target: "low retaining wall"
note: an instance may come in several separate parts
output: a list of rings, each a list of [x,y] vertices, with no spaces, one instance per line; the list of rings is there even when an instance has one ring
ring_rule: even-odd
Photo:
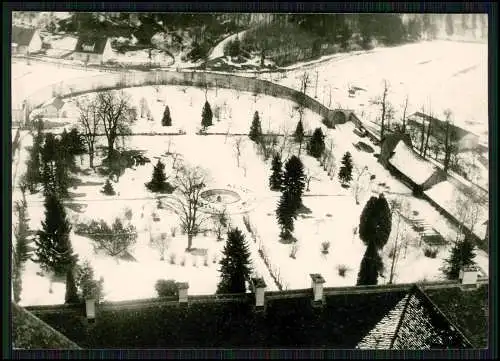
[[[152,72],[129,72],[102,74],[90,77],[72,79],[47,86],[26,98],[29,109],[33,110],[41,106],[51,98],[57,96],[64,98],[97,91],[152,85],[178,85],[193,86],[203,88],[207,87],[211,88],[216,87],[267,95],[293,101],[318,114],[329,121],[334,122],[335,109],[330,109],[314,99],[294,89],[265,80],[237,75],[209,72],[195,72],[156,71]]]

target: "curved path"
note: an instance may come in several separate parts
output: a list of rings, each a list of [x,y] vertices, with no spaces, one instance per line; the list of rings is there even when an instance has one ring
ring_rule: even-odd
[[[243,31],[231,35],[227,37],[213,47],[208,56],[208,60],[213,60],[224,56],[224,48],[227,43],[233,40],[238,37],[239,38],[248,30],[243,30]]]

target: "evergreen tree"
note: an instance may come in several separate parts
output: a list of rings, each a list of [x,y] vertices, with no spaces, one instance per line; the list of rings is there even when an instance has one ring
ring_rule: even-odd
[[[290,195],[286,193],[282,193],[281,197],[279,201],[278,206],[276,210],[277,221],[281,228],[281,232],[280,235],[282,239],[290,239],[292,233],[294,229],[294,221],[297,217],[296,213],[297,207],[294,199]]]
[[[55,137],[54,134],[49,132],[45,134],[44,147],[43,145],[42,154],[42,160],[44,164],[46,163],[50,163],[55,161],[58,154],[58,141]]]
[[[261,123],[259,117],[258,111],[255,111],[254,115],[249,134],[249,136],[251,140],[258,143],[262,135]]]
[[[33,261],[39,263],[44,270],[48,271],[52,271],[57,275],[62,276],[73,266],[77,258],[73,251],[69,237],[71,227],[66,215],[64,207],[55,193],[51,193],[46,196],[44,205],[45,207],[45,221],[42,221],[42,229],[37,232],[37,239],[35,240],[36,248],[34,252],[36,257]]]
[[[170,126],[172,125],[172,121],[169,108],[168,105],[165,108],[162,119],[162,126]]]
[[[272,161],[272,173],[269,179],[269,183],[270,187],[271,190],[276,191],[281,190],[282,184],[282,162],[279,153],[275,153],[275,154]]]
[[[352,179],[352,171],[353,167],[351,154],[348,152],[346,152],[343,157],[341,161],[342,165],[339,171],[339,180],[344,184],[349,184]]]
[[[308,154],[316,158],[320,158],[323,153],[325,149],[324,136],[322,131],[320,127],[316,128],[311,138],[310,139],[308,146]]]
[[[80,301],[79,297],[78,296],[77,288],[75,282],[74,273],[73,268],[71,268],[67,270],[66,275],[66,285],[65,302],[66,304],[70,304],[79,303]]]
[[[101,192],[102,193],[106,195],[115,195],[116,193],[114,190],[112,185],[109,179],[107,179],[105,184]]]
[[[42,176],[41,169],[42,171],[41,156],[42,148],[43,134],[39,133],[34,137],[33,142],[33,146],[31,147],[30,154],[27,164],[26,180],[27,184],[29,190],[32,194],[36,192],[37,185],[42,181]],[[41,132],[41,130],[38,131]]]
[[[382,249],[387,242],[391,232],[392,224],[391,212],[387,201],[383,194],[380,194],[378,198],[374,196],[371,197],[366,204],[360,216],[359,235],[362,241],[368,246],[372,245],[377,249]]]
[[[229,230],[227,240],[223,252],[223,257],[220,262],[221,268],[220,267],[221,278],[217,288],[217,293],[244,293],[246,289],[245,281],[249,278],[251,274],[250,253],[243,234],[238,228]]]
[[[44,197],[52,193],[56,193],[57,191],[57,187],[54,172],[51,165],[48,163],[44,163],[43,168],[42,177],[44,193]]]
[[[69,195],[68,190],[69,185],[70,181],[69,176],[69,166],[67,163],[68,160],[62,155],[65,153],[58,153],[55,163],[55,167],[54,171],[56,190],[61,198],[65,198]]]
[[[208,127],[212,125],[212,121],[213,115],[211,108],[211,107],[208,101],[206,101],[203,108],[202,113],[202,119],[201,123],[204,130]]]
[[[22,269],[24,263],[30,258],[28,246],[28,238],[27,240],[29,229],[26,207],[21,203],[17,201],[14,205],[14,209],[17,214],[18,218],[17,224],[14,227],[14,236],[16,240],[15,250],[14,265]]]
[[[67,142],[69,145],[69,149],[71,154],[74,155],[78,155],[85,154],[86,152],[86,148],[83,136],[82,135],[76,128],[72,128],[68,134],[67,138]]]
[[[378,252],[376,247],[372,245],[368,245],[360,265],[360,269],[358,273],[357,286],[370,285],[376,285],[378,282],[378,276],[382,273],[383,269],[383,262]]]
[[[462,267],[469,266],[474,264],[475,253],[474,252],[475,247],[473,241],[468,237],[464,238],[466,239],[456,242],[452,249],[451,249],[449,258],[445,260],[445,265],[443,270],[448,279],[453,280],[459,278],[459,272]]]
[[[153,170],[152,179],[150,182],[146,183],[146,187],[153,192],[171,193],[173,191],[173,187],[166,181],[165,166],[159,159],[156,165],[155,165]]]
[[[82,299],[86,299],[93,298],[99,301],[101,301],[103,297],[103,279],[95,280],[94,271],[91,265],[88,261],[85,261],[80,268],[79,266],[76,275],[76,282],[79,292],[79,294]]]
[[[304,136],[305,135],[303,126],[302,119],[299,119],[294,133],[294,137],[297,142],[302,143]]]
[[[304,168],[301,160],[296,155],[292,155],[286,163],[283,177],[282,186],[282,192],[287,194],[287,199],[291,200],[295,212],[299,209],[302,204],[302,195],[305,188],[305,179]]]

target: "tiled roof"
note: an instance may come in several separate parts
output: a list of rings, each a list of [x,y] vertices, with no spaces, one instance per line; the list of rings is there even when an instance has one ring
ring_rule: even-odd
[[[30,43],[36,31],[36,29],[32,28],[25,28],[16,26],[12,26],[12,43],[18,44],[16,45],[18,46],[28,46]]]
[[[77,43],[75,47],[75,52],[87,53],[92,54],[103,54],[108,38],[100,36],[95,36],[83,35],[78,38]]]
[[[12,303],[12,341],[14,349],[81,349],[76,344],[60,333],[23,308]]]
[[[423,350],[429,349],[468,348],[472,346],[468,340],[452,325],[448,321],[419,288],[415,287],[410,294],[400,320],[400,323],[392,343],[391,349],[404,350],[412,349]]]
[[[181,305],[177,302],[153,302],[114,306],[97,306],[95,323],[90,326],[86,325],[83,309],[62,308],[58,311],[31,310],[39,317],[82,346],[92,348],[149,348],[192,347],[313,347],[354,348],[360,341],[405,295],[407,291],[403,290],[333,294],[325,294],[325,303],[323,307],[314,307],[312,301],[312,290],[308,289],[303,292],[270,293],[266,295],[266,305],[263,312],[255,312],[252,294],[230,300],[218,301],[213,297],[206,297],[200,302],[191,297],[188,305]]]
[[[425,293],[462,333],[470,340],[474,347],[479,348],[486,348],[488,345],[488,314],[489,310],[488,303],[488,285],[486,284],[475,289],[464,291],[459,287],[436,289],[424,289]]]

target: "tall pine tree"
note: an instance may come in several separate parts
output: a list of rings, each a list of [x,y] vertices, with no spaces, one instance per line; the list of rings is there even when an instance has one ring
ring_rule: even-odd
[[[304,134],[304,129],[302,121],[302,119],[299,119],[294,133],[294,137],[297,142],[302,143],[305,133]]]
[[[208,101],[206,101],[203,108],[202,113],[202,119],[201,123],[202,127],[204,130],[208,127],[212,125],[212,121],[213,115],[211,108],[211,107]]]
[[[258,143],[260,141],[262,134],[261,123],[259,117],[258,111],[255,111],[254,115],[249,134],[249,138],[253,141]]]
[[[475,247],[473,242],[468,236],[466,238],[455,243],[455,244],[451,250],[449,258],[445,259],[445,264],[443,270],[448,279],[453,280],[458,279],[460,270],[462,267],[469,266],[474,264],[475,253],[474,252]]]
[[[358,273],[357,284],[358,286],[367,285],[376,285],[378,282],[378,276],[382,273],[383,269],[383,262],[378,252],[377,248],[373,245],[368,245],[363,258],[360,265],[360,269]]]
[[[285,169],[283,177],[282,186],[282,192],[287,194],[287,198],[292,202],[292,207],[295,207],[293,211],[297,211],[302,205],[302,201],[301,197],[305,188],[305,180],[304,167],[302,161],[297,156],[293,155],[288,159],[285,165]]]
[[[344,185],[348,185],[352,179],[352,171],[353,167],[351,154],[348,152],[346,152],[343,157],[341,161],[342,165],[339,171],[339,179]]]
[[[314,156],[312,157],[318,158],[322,155],[325,149],[324,137],[325,137],[320,127],[316,128],[311,138],[310,138],[307,150],[309,155]]]
[[[68,304],[72,304],[79,303],[80,301],[75,281],[73,267],[72,267],[66,271],[66,284],[65,303]]]
[[[270,176],[269,181],[270,189],[274,191],[278,191],[281,190],[282,184],[282,175],[283,177],[282,170],[282,162],[279,153],[275,153],[275,154],[272,160],[272,173]]]
[[[63,205],[60,201],[55,193],[51,193],[46,196],[44,205],[45,207],[45,221],[42,221],[42,229],[38,231],[35,241],[36,248],[34,252],[36,257],[33,261],[39,263],[43,270],[54,272],[57,276],[63,276],[75,264],[77,257],[73,252],[69,236],[71,227]]]
[[[172,125],[172,121],[169,108],[168,105],[165,108],[162,119],[162,126],[170,126]]]
[[[242,293],[246,292],[246,288],[245,281],[250,277],[252,269],[250,262],[250,252],[243,233],[237,228],[228,231],[228,237],[223,252],[223,257],[220,262],[221,268],[220,267],[221,278],[217,288],[217,293],[221,294],[226,293]]]
[[[154,167],[152,176],[152,180],[145,185],[149,190],[153,192],[170,193],[173,191],[173,187],[167,181],[165,173],[165,165],[159,159],[157,163]]]
[[[294,227],[294,221],[297,216],[297,206],[295,205],[295,201],[290,195],[286,193],[282,193],[276,211],[277,221],[281,228],[280,237],[286,240],[291,238]]]
[[[392,223],[391,212],[387,201],[383,194],[380,194],[378,198],[374,196],[371,197],[366,204],[360,216],[359,235],[362,241],[368,246],[372,245],[377,249],[382,249],[388,241],[392,227]]]

